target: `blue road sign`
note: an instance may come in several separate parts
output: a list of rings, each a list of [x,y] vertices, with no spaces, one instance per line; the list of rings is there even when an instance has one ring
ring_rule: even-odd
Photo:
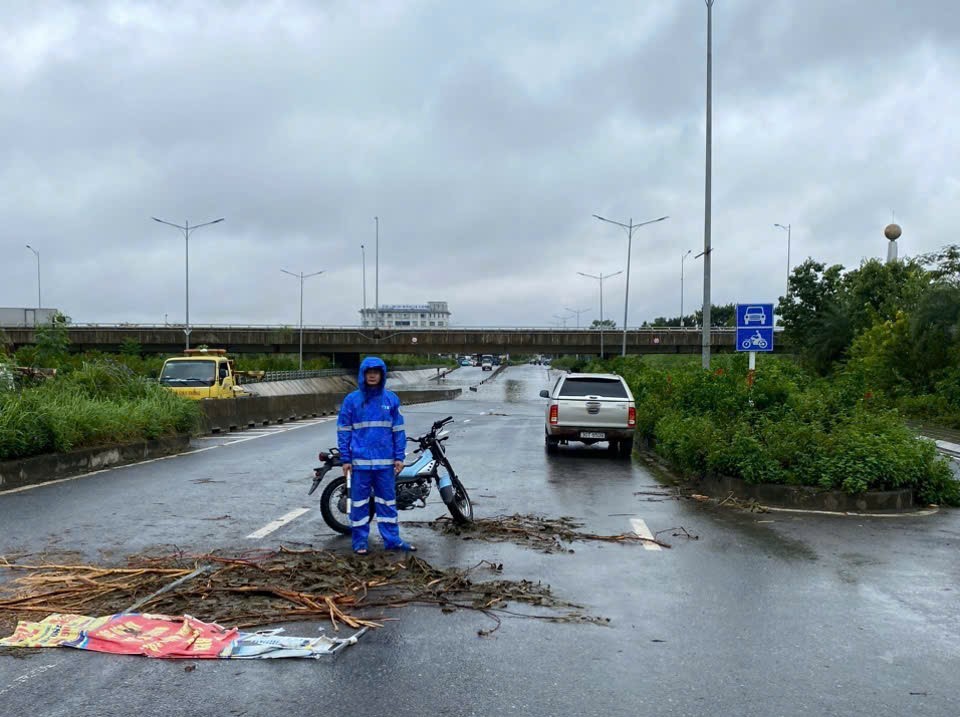
[[[773,304],[755,303],[753,304],[736,304],[737,323],[736,350],[744,352],[773,352],[774,338]]]

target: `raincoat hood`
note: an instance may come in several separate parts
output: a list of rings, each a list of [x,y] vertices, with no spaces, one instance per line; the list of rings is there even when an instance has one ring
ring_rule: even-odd
[[[367,357],[361,363],[358,375],[358,385],[364,393],[380,393],[385,390],[385,386],[387,371],[387,367],[384,361],[378,357]],[[365,381],[365,372],[370,369],[380,369],[382,378],[379,385],[374,388],[368,387]]]

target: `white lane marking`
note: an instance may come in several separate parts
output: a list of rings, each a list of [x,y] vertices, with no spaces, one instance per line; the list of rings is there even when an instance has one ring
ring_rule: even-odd
[[[462,422],[464,423],[468,423],[471,422],[472,419],[466,419]]]
[[[308,508],[298,508],[273,521],[256,531],[246,536],[247,539],[259,539],[265,537],[276,530],[311,510]]]
[[[632,518],[630,521],[634,531],[639,537],[644,538],[643,545],[644,549],[654,551],[658,551],[662,550],[661,546],[649,541],[654,540],[654,537],[647,526],[644,520],[637,518]]]

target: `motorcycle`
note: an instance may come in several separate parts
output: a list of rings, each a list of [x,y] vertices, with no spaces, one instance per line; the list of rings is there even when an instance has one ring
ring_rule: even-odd
[[[434,423],[428,432],[416,438],[408,437],[408,442],[417,443],[418,447],[414,452],[415,459],[406,465],[396,476],[396,503],[398,511],[425,507],[432,483],[436,483],[441,497],[456,524],[465,524],[473,521],[473,507],[466,489],[456,474],[445,452],[443,444],[450,436],[439,429],[454,421],[451,416]],[[321,494],[321,513],[324,521],[334,530],[346,536],[351,532],[349,513],[349,484],[345,475],[340,475],[328,483]],[[332,448],[318,455],[322,465],[315,468],[313,482],[307,494],[312,495],[329,472],[343,464],[338,448]],[[370,501],[370,518],[375,519],[374,501]]]

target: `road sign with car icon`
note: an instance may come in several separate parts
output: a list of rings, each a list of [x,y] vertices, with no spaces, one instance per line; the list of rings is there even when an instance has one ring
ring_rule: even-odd
[[[762,303],[736,304],[737,327],[736,348],[737,352],[772,352],[774,344],[773,337],[774,330],[773,321],[773,305]]]

